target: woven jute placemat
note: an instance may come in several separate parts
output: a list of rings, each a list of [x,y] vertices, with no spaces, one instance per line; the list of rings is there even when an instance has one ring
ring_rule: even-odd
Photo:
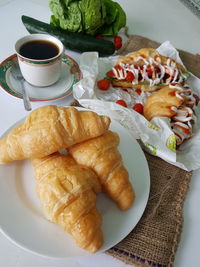
[[[149,199],[144,213],[137,225],[129,235],[119,243],[107,251],[106,252],[107,254],[117,258],[128,264],[144,267],[150,267],[154,266],[159,267],[166,267],[173,266],[176,251],[180,240],[183,223],[183,210],[184,200],[188,190],[192,172],[187,172],[170,164],[159,158],[144,152],[150,169],[151,185]],[[131,35],[126,43],[118,52],[118,54],[123,55],[141,48],[148,47],[157,48],[160,44],[149,39],[136,35]],[[181,58],[188,70],[200,78],[200,55],[196,55],[183,51],[179,50]],[[78,105],[77,103],[73,103],[74,105]]]
[[[187,172],[172,165],[154,156],[145,153],[149,165],[151,180],[151,188],[148,203],[144,213],[141,219],[137,225],[127,237],[114,247],[107,251],[107,253],[127,263],[145,267],[154,266],[160,267],[169,266],[173,266],[176,251],[180,240],[183,223],[183,210],[184,200],[186,196],[192,174],[192,172]],[[126,43],[118,52],[119,55],[123,55],[141,48],[148,47],[157,48],[160,44],[147,38],[136,35],[131,35]],[[178,49],[179,54],[187,69],[195,75],[200,77],[200,55],[195,55]]]
[[[128,236],[118,244],[106,252],[107,253],[131,265],[133,264],[144,267],[157,266],[157,267],[172,266],[175,258],[175,254],[177,250],[181,235],[183,223],[183,205],[186,194],[187,193],[192,173],[185,171],[167,163],[161,159],[145,153],[148,163],[150,171],[151,183],[150,196],[144,213],[138,224]]]

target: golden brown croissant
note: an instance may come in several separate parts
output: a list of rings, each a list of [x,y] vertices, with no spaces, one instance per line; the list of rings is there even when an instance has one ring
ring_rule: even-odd
[[[99,178],[102,185],[103,190],[117,203],[121,210],[125,210],[129,208],[132,204],[135,198],[135,194],[131,184],[129,180],[129,175],[123,164],[121,155],[117,148],[119,141],[119,136],[115,133],[111,131],[108,131],[103,135],[75,145],[69,148],[69,152],[79,164],[82,164],[93,169],[97,174]]]
[[[166,85],[171,83],[178,82],[183,82],[186,78],[185,72],[187,72],[184,66],[178,63],[171,58],[160,55],[155,49],[149,48],[143,48],[126,56],[121,57],[117,60],[115,65],[107,74],[107,75],[111,81],[112,85],[116,87],[140,89],[144,91],[154,91],[162,87],[164,83]]]
[[[100,215],[96,208],[96,193],[100,193],[101,187],[96,175],[93,171],[86,167],[77,164],[70,155],[62,155],[58,153],[38,159],[32,159],[31,162],[34,167],[34,172],[37,182],[37,194],[41,201],[46,218],[62,227],[67,232],[72,235],[78,246],[91,252],[95,252],[103,245],[103,235],[100,227],[101,227],[102,220]]]
[[[170,88],[169,86],[165,86],[148,97],[146,102],[144,105],[144,116],[145,116],[147,120],[151,120],[154,117],[170,117],[170,118],[176,114],[177,110],[176,108],[180,106],[184,101],[184,97],[180,96],[181,91],[177,88]]]
[[[154,93],[148,97],[143,109],[145,117],[149,120],[155,117],[166,117],[170,118],[170,124],[173,132],[174,132],[176,139],[176,144],[179,146],[186,140],[190,139],[193,134],[193,126],[195,119],[195,115],[193,109],[193,107],[197,106],[199,101],[199,97],[193,93],[192,89],[186,84],[183,86],[179,84],[170,84],[172,85],[166,86]]]
[[[59,107],[51,105],[39,108],[31,112],[24,122],[13,129],[7,136],[0,140],[0,163],[7,163],[16,160],[20,160],[26,158],[36,158],[45,156],[77,143],[103,134],[108,128],[111,120],[105,116],[99,116],[96,112],[79,110],[72,107]]]

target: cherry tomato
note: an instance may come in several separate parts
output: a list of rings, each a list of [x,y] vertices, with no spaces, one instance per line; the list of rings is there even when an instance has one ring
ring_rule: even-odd
[[[114,68],[119,75],[119,71],[122,71],[124,74],[125,71],[122,66],[121,66],[118,64],[114,66]]]
[[[148,77],[150,77],[151,78],[153,73],[152,69],[148,69],[147,72]]]
[[[141,93],[141,89],[137,88],[139,89],[135,89],[135,91],[139,96]]]
[[[127,105],[125,101],[121,99],[119,100],[117,100],[116,103],[122,106],[127,107]]]
[[[108,90],[110,86],[110,81],[107,79],[104,79],[97,81],[97,85],[100,90]]]
[[[135,76],[132,72],[128,71],[126,75],[126,80],[130,82],[132,82],[135,78]]]
[[[116,49],[118,49],[122,47],[122,38],[119,36],[115,36],[114,39],[114,44]]]
[[[112,70],[106,73],[108,74],[105,74],[109,77],[114,77],[115,76],[113,71]]]
[[[132,108],[132,109],[141,114],[143,114],[143,105],[139,103],[135,104]]]
[[[97,35],[96,38],[99,39],[104,40],[104,37],[100,35]]]
[[[123,69],[122,66],[121,66],[118,64],[113,67],[117,70],[122,70]]]

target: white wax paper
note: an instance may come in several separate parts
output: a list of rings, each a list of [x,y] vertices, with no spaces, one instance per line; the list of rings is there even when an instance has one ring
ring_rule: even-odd
[[[169,119],[158,117],[151,120],[151,122],[147,121],[143,116],[131,109],[136,100],[134,94],[133,95],[115,88],[111,88],[106,91],[102,91],[97,88],[96,83],[99,80],[105,78],[105,73],[111,69],[115,64],[116,60],[119,56],[113,56],[106,58],[100,58],[96,52],[86,52],[81,55],[80,62],[80,68],[84,77],[73,87],[73,93],[74,97],[80,104],[86,108],[92,109],[102,115],[106,115],[122,124],[136,139],[140,139],[145,149],[154,155],[159,157],[170,163],[188,171],[196,169],[200,167],[200,104],[195,108],[196,120],[193,130],[194,136],[182,144],[176,152],[175,140],[175,136],[171,129]],[[157,50],[160,54],[174,59],[179,63],[184,64],[180,59],[178,51],[173,47],[169,41],[165,41]],[[193,89],[194,93],[200,96],[200,79],[191,74],[191,75],[187,83]],[[115,103],[116,100],[123,98],[128,104],[128,108],[123,107]],[[141,96],[141,100],[137,98],[137,102],[144,103],[146,96]]]

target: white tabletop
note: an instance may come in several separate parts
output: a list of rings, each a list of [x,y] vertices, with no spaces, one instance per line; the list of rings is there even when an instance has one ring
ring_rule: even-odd
[[[169,39],[175,47],[183,49],[193,53],[200,53],[200,35],[199,30],[200,24],[200,20],[183,5],[177,0],[153,0],[149,1],[141,0],[114,0],[121,4],[127,15],[129,30],[130,33],[138,34],[155,40],[161,42]],[[1,27],[0,54],[0,61],[2,61],[10,55],[14,53],[14,44],[17,39],[22,36],[27,35],[27,32],[21,21],[21,15],[25,15],[30,16],[48,23],[51,13],[48,7],[48,0],[0,0],[0,23]],[[0,234],[0,267],[31,267],[35,266],[46,267],[62,267],[66,266],[75,267],[99,267],[103,266],[116,267],[123,267],[130,266],[110,256],[104,254],[92,255],[86,258],[66,259],[49,259],[38,256],[24,250],[18,247],[8,240],[4,235]],[[198,266],[199,262],[200,219],[200,214],[197,206],[200,201],[200,170],[194,172],[184,207],[184,224],[179,247],[177,252],[174,266],[179,267]],[[28,114],[24,109],[22,100],[14,97],[10,95],[0,88],[0,135],[2,135],[6,129],[18,120]],[[72,100],[72,96],[55,101],[45,102],[45,105],[49,104],[68,105]],[[68,50],[66,52],[79,63],[79,54]],[[44,105],[44,102],[34,102],[32,105],[33,109]]]

